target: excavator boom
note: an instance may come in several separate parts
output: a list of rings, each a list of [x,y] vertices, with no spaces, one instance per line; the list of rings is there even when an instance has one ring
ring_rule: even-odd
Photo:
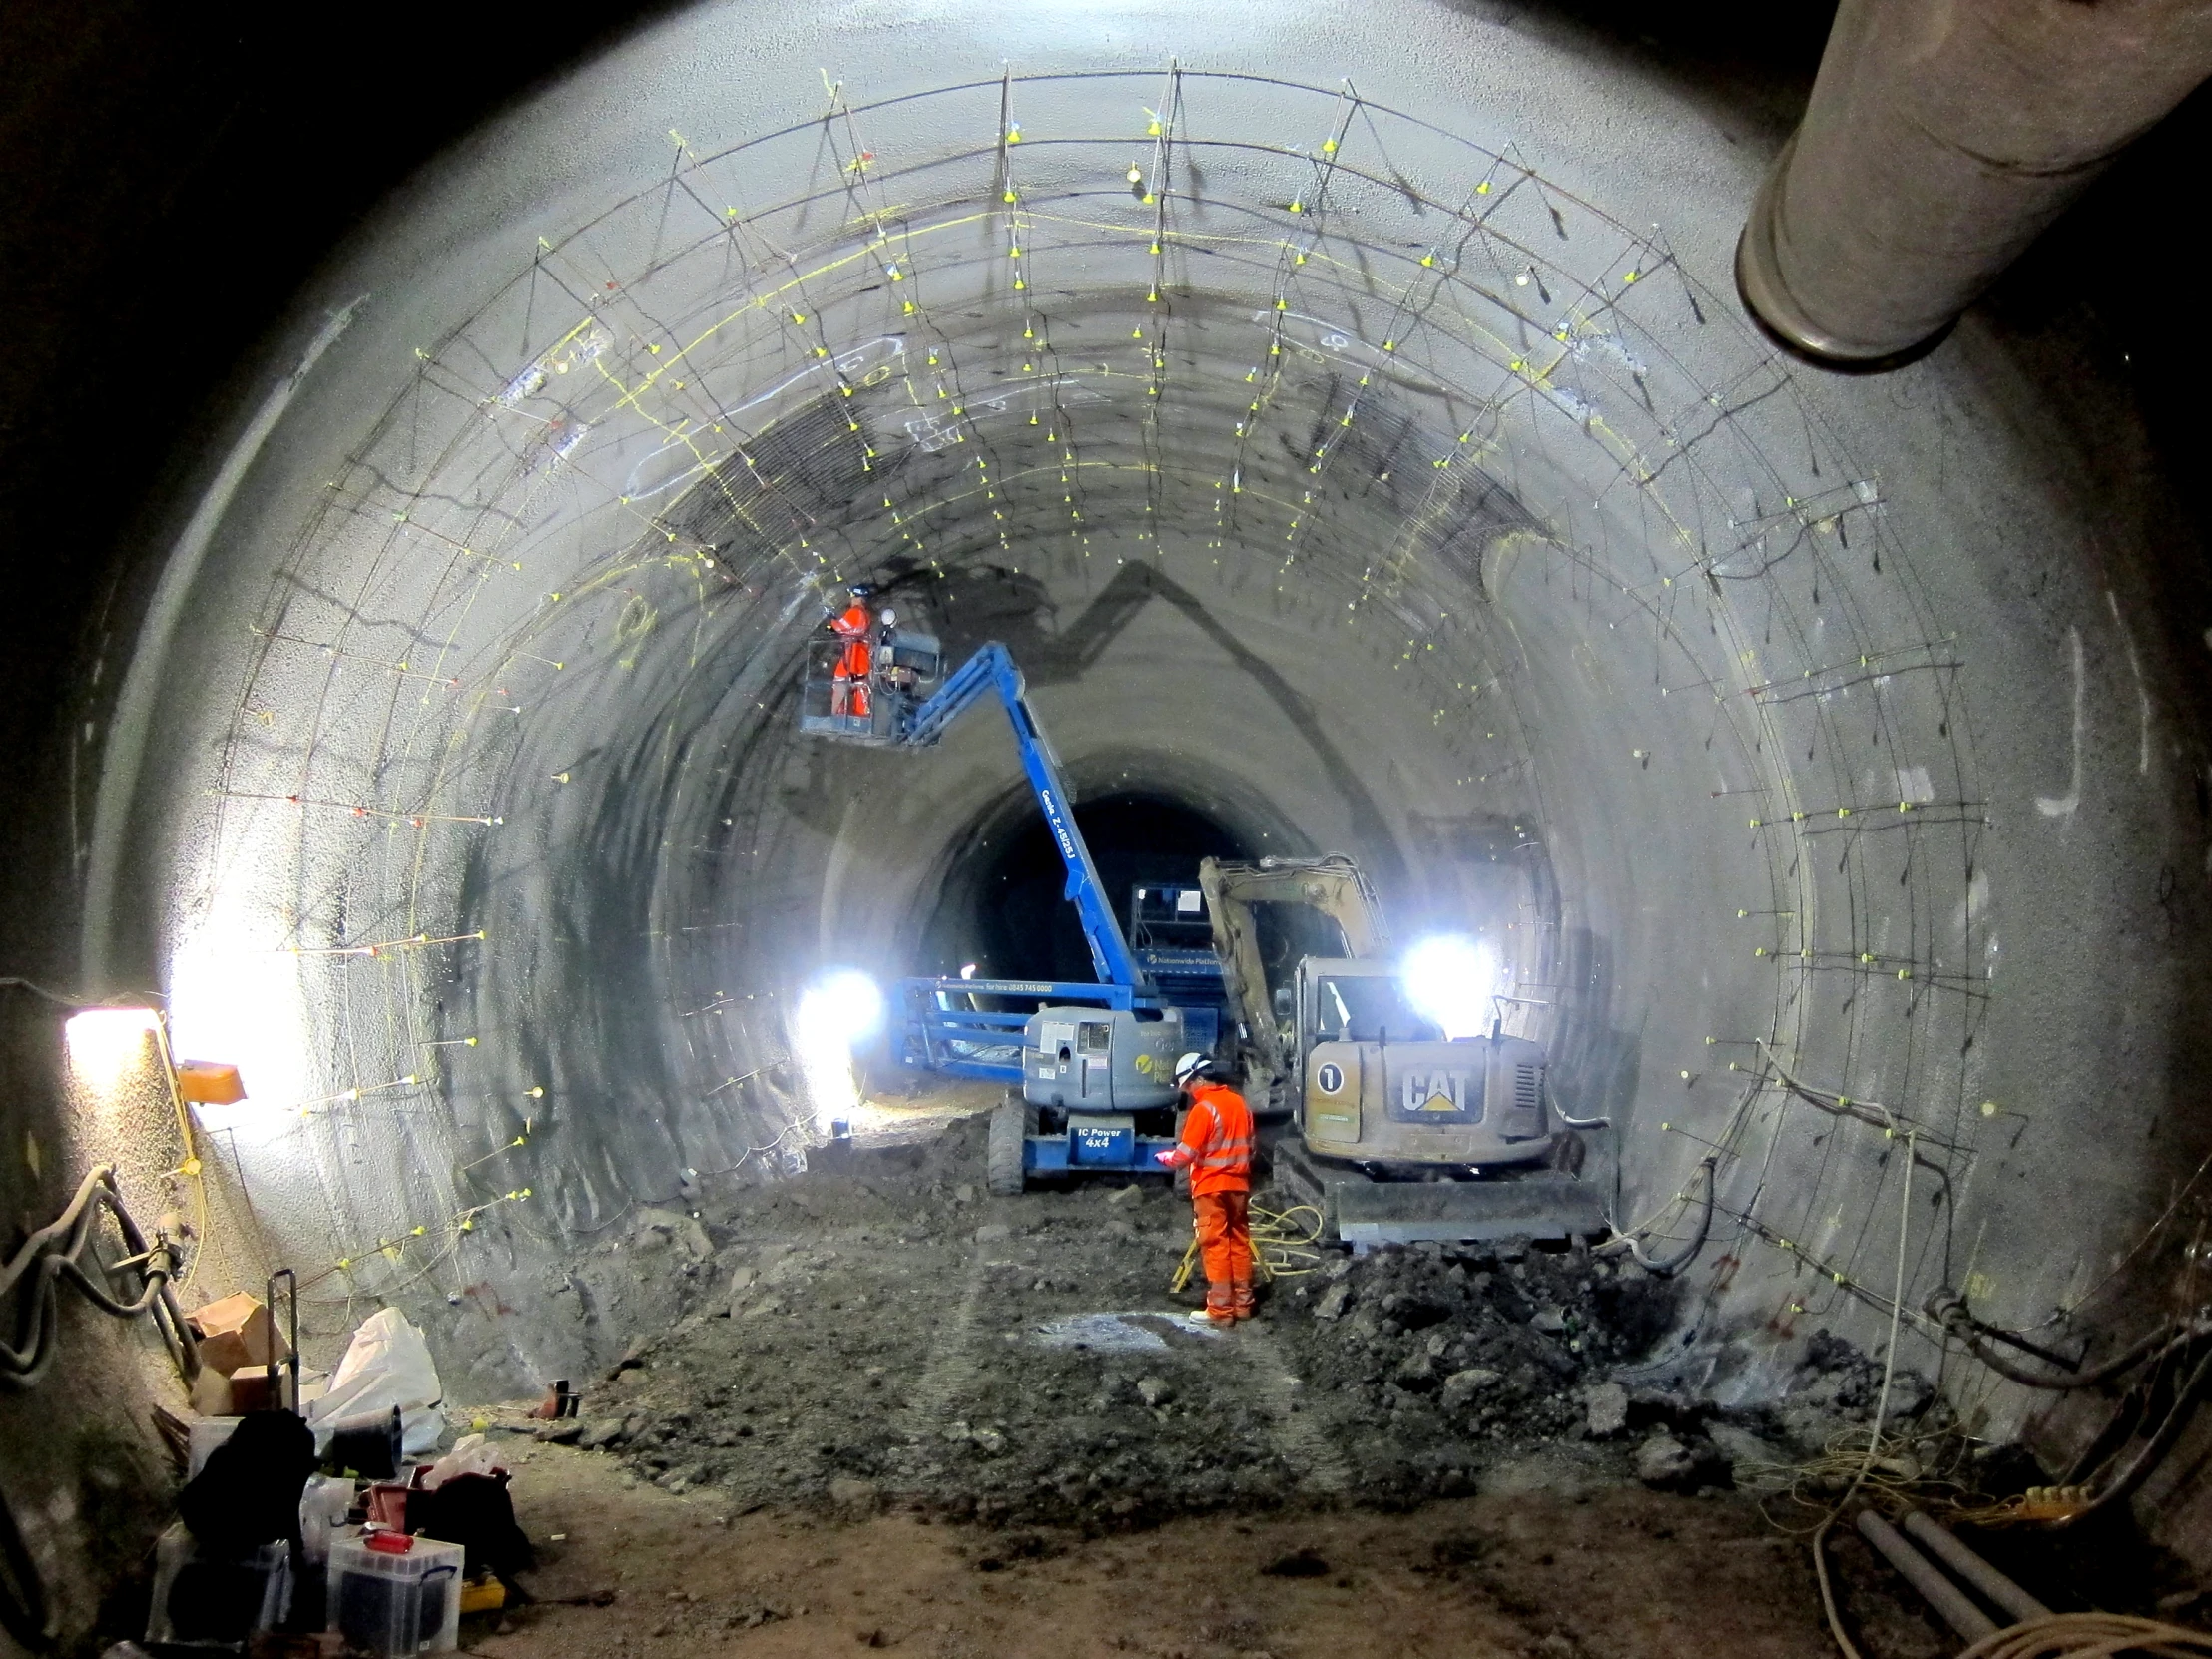
[[[1310,858],[1267,857],[1256,864],[1205,858],[1199,872],[1230,1007],[1246,1029],[1249,1051],[1247,1084],[1256,1099],[1267,1104],[1275,1084],[1292,1073],[1291,1059],[1281,1039],[1252,906],[1263,902],[1294,903],[1312,908],[1334,920],[1343,936],[1345,957],[1376,959],[1388,954],[1389,940],[1379,901],[1366,876],[1348,854],[1332,853]]]

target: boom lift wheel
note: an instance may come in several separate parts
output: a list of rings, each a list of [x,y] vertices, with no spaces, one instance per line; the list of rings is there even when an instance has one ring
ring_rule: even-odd
[[[989,1125],[986,1155],[986,1188],[993,1196],[1018,1196],[1024,1189],[1025,1138],[1036,1128],[1036,1109],[1023,1100],[1018,1091],[1009,1090],[1007,1096],[994,1111]]]

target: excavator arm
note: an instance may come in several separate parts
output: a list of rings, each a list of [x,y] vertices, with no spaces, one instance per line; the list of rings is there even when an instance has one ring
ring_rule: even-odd
[[[1248,1091],[1256,1100],[1269,1100],[1276,1080],[1288,1077],[1293,1066],[1280,1034],[1252,906],[1262,902],[1296,903],[1318,910],[1336,923],[1343,936],[1345,956],[1372,960],[1388,954],[1389,940],[1380,905],[1368,879],[1350,855],[1333,853],[1313,858],[1266,858],[1255,864],[1207,858],[1201,861],[1199,879],[1206,901],[1229,1002],[1247,1032],[1245,1063]]]

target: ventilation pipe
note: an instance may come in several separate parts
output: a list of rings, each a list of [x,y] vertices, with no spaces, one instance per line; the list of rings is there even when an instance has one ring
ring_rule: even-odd
[[[1826,367],[1867,372],[1902,366],[1939,342],[1953,321],[2126,146],[2154,125],[2212,72],[2212,3],[2198,0],[1842,0],[1806,114],[1756,199],[1735,256],[1739,290],[1753,317],[1785,348]]]

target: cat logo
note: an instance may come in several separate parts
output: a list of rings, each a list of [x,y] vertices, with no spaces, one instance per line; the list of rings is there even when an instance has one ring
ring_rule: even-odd
[[[1340,1092],[1344,1083],[1344,1076],[1341,1067],[1333,1062],[1322,1064],[1317,1073],[1317,1085],[1323,1093],[1335,1095]]]
[[[1407,1112],[1438,1114],[1460,1113],[1465,1110],[1466,1080],[1462,1074],[1453,1072],[1423,1073],[1410,1071],[1404,1078],[1402,1088],[1402,1109]]]

